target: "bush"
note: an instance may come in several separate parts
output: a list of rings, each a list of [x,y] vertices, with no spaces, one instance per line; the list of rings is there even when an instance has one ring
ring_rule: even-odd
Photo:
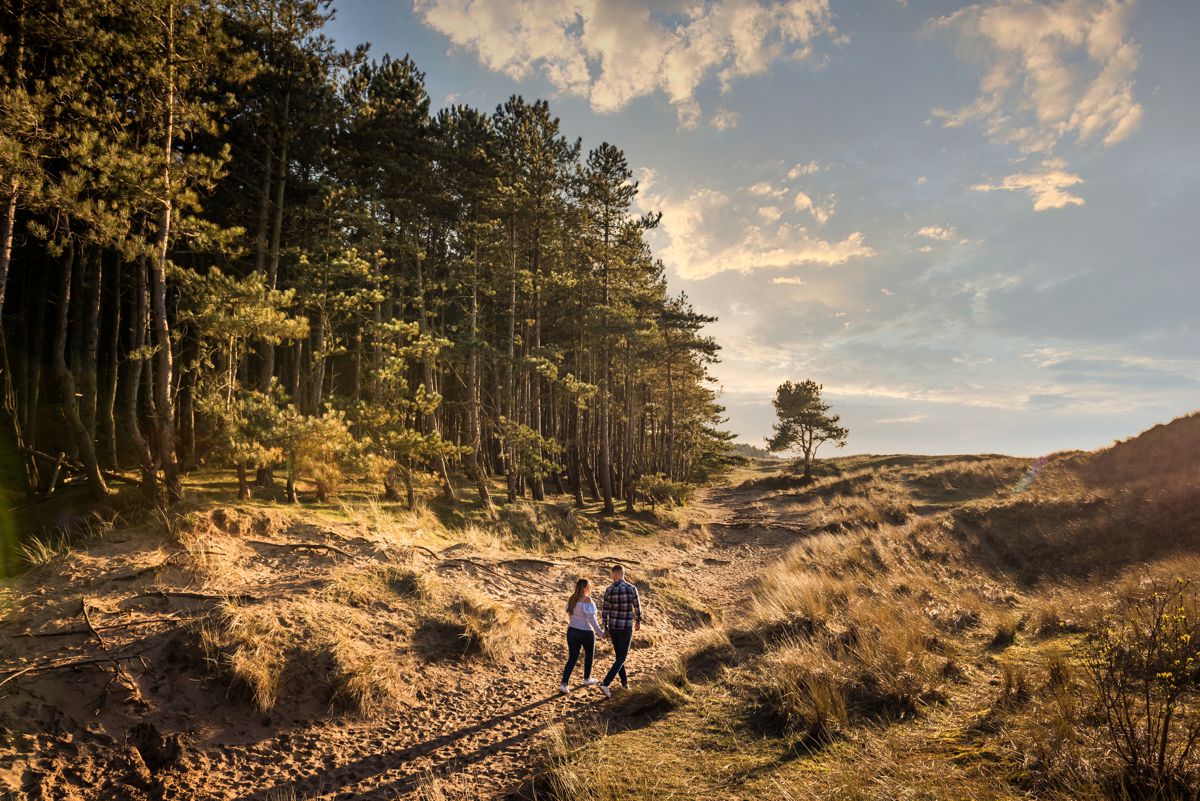
[[[1127,791],[1152,793],[1155,797],[1185,795],[1189,798],[1200,768],[1196,747],[1200,741],[1200,596],[1190,581],[1179,579],[1173,582],[1150,581],[1142,592],[1122,600],[1113,614],[1088,638],[1084,651],[1084,666],[1099,700],[1106,738],[1122,766],[1122,783]]]
[[[651,474],[640,477],[637,482],[637,491],[654,509],[657,505],[678,506],[683,505],[690,501],[694,493],[694,486],[690,484],[671,480],[663,474]]]

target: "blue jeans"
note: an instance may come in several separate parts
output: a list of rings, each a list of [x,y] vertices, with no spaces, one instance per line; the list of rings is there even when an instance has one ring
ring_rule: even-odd
[[[584,680],[590,678],[593,664],[595,649],[595,633],[590,630],[584,630],[568,627],[567,632],[567,640],[569,656],[563,672],[562,684],[567,684],[577,662],[581,649],[583,650],[585,655],[584,668]]]
[[[632,627],[625,629],[610,629],[609,634],[614,650],[615,661],[603,682],[604,686],[609,686],[618,675],[622,686],[627,687],[628,683],[625,664],[631,645],[633,633]]]

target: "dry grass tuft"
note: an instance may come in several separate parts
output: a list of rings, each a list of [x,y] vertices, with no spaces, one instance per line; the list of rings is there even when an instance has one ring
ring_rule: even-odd
[[[570,732],[563,726],[555,726],[548,731],[545,748],[545,761],[539,774],[534,781],[535,797],[543,797],[560,801],[625,801],[632,799],[655,797],[657,782],[653,769],[647,770],[636,764],[616,764],[607,756],[608,744],[606,737],[588,732]]]
[[[496,663],[510,660],[522,646],[525,630],[521,615],[507,605],[493,599],[467,582],[427,577],[422,578],[422,593],[426,600],[421,612],[422,618],[417,635],[422,642],[422,649],[427,657],[444,658],[469,654],[478,654]]]
[[[863,491],[852,494],[838,494],[817,502],[814,511],[814,521],[821,530],[840,532],[858,528],[875,528],[885,525],[898,525],[907,522],[914,513],[913,505],[906,495],[893,483],[875,480]]]
[[[338,571],[321,592],[328,599],[354,607],[367,609],[386,604],[399,598],[414,598],[427,593],[422,589],[428,578],[411,569],[389,564],[366,567],[353,567]]]
[[[521,547],[537,551],[552,552],[570,546],[576,546],[594,537],[599,532],[595,524],[581,515],[571,506],[551,503],[523,502],[508,504],[500,510],[501,521],[506,524],[514,541]]]
[[[71,552],[73,547],[70,537],[64,532],[57,532],[28,538],[17,546],[18,555],[24,563],[31,567],[40,567],[51,563],[58,558]]]
[[[233,601],[226,601],[220,606],[214,619],[199,623],[199,638],[206,660],[235,684],[245,688],[256,708],[264,712],[273,708],[278,700],[282,676],[286,663],[285,644],[291,636],[274,611],[264,607],[253,607],[241,605]]]
[[[657,672],[648,680],[637,684],[627,690],[617,690],[614,696],[613,709],[619,714],[627,716],[650,716],[659,715],[681,707],[690,699],[693,688],[689,680],[686,667],[682,661],[676,661],[672,665]]]
[[[471,780],[464,777],[430,775],[422,780],[416,792],[416,801],[481,801],[486,797],[480,794]]]
[[[745,711],[747,719],[754,727],[770,734],[784,736],[798,736],[800,745],[813,747],[831,742],[849,723],[843,674],[840,667],[821,643],[807,641],[793,643],[775,650],[763,658],[742,686],[741,693],[746,702]]]
[[[409,690],[409,683],[397,666],[394,654],[383,652],[357,640],[341,639],[330,645],[332,700],[333,704],[363,717],[371,717],[412,703],[414,698]]]

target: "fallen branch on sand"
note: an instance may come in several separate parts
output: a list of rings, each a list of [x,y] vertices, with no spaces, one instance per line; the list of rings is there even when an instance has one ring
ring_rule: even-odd
[[[92,657],[57,660],[52,660],[18,669],[9,668],[9,669],[0,668],[0,673],[9,673],[6,677],[0,681],[0,688],[22,676],[34,675],[55,670],[99,664],[110,663],[116,660],[132,660],[141,659],[143,653],[139,651],[134,653],[124,654],[114,654],[101,657]]]
[[[94,626],[96,631],[108,631],[171,622],[187,623],[201,618],[197,616],[189,617],[167,616],[155,617]],[[82,635],[89,635],[93,633],[89,628],[72,628],[53,631],[37,632],[22,632],[10,636],[25,638],[41,638]]]
[[[131,596],[125,600],[143,597],[160,597],[165,599],[171,597],[177,597],[202,600],[232,601],[257,603],[262,601],[262,597],[245,594],[215,594],[181,590],[168,590],[158,589],[141,592]]]
[[[244,540],[247,544],[295,550],[321,550],[336,553],[350,559],[358,559],[360,558],[343,549],[333,545],[318,543],[283,543],[260,540]]]

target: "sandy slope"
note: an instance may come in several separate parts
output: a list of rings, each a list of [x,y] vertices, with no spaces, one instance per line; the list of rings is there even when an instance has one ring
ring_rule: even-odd
[[[453,688],[443,694],[430,692],[417,710],[367,723],[324,723],[270,741],[204,750],[192,770],[196,798],[262,801],[294,793],[300,798],[365,799],[405,797],[431,775],[453,776],[471,783],[480,793],[508,791],[528,777],[542,731],[561,720],[603,714],[605,701],[597,689],[576,686],[568,697],[560,696],[556,687],[565,649],[562,623],[555,613],[562,601],[561,592],[549,588],[567,587],[576,575],[592,575],[600,583],[603,566],[559,554],[547,565],[512,565],[508,570],[536,569],[548,589],[518,593],[498,585],[491,588],[526,608],[532,621],[526,654],[505,671],[479,665],[430,668],[444,673],[429,683]],[[670,574],[726,620],[740,613],[752,580],[794,535],[774,529],[747,501],[746,493],[724,488],[705,491],[694,509],[712,539],[697,544],[680,537],[634,541],[620,549],[634,581],[652,569],[670,568]],[[689,629],[648,608],[650,621],[637,639],[629,663],[632,682],[665,663],[686,639]],[[611,663],[611,648],[601,643],[596,671],[599,676]]]
[[[607,562],[615,555],[628,564],[632,580],[649,583],[646,625],[636,639],[628,667],[634,683],[678,654],[698,624],[665,603],[655,604],[655,581],[666,580],[725,622],[736,622],[757,575],[797,534],[796,521],[776,521],[754,493],[729,485],[704,491],[689,510],[691,525],[646,536],[606,536],[602,544],[580,552],[562,551],[537,559],[462,546],[452,549],[460,561],[438,566],[445,578],[459,570],[491,596],[520,610],[530,623],[519,657],[501,666],[478,659],[432,659],[408,661],[414,699],[409,707],[365,721],[330,713],[315,699],[287,697],[276,715],[258,716],[244,700],[224,697],[191,669],[162,669],[163,664],[197,657],[179,653],[183,621],[212,604],[203,598],[129,596],[152,578],[146,588],[184,585],[171,564],[148,571],[146,566],[169,561],[134,536],[71,556],[44,582],[59,591],[33,590],[17,601],[20,613],[4,622],[6,666],[97,655],[97,642],[80,624],[80,597],[87,599],[108,654],[150,646],[149,660],[126,662],[147,694],[145,705],[120,699],[109,672],[87,665],[10,683],[0,704],[9,734],[0,744],[0,781],[29,798],[87,799],[109,797],[258,801],[285,799],[390,799],[415,795],[432,775],[470,784],[483,797],[508,793],[528,778],[540,747],[539,735],[558,721],[606,718],[608,706],[598,690],[577,686],[566,698],[556,691],[566,644],[560,610],[566,588],[581,574],[604,586]],[[349,530],[289,531],[289,537],[334,544],[342,555],[326,551],[280,552],[265,533],[234,529],[221,547],[243,550],[237,581],[250,592],[281,595],[319,583],[344,558],[380,558],[369,532]],[[151,719],[163,733],[182,732],[182,756],[147,782],[140,758],[126,744],[137,719]],[[107,621],[145,620],[155,634],[105,626]],[[601,643],[595,673],[602,676],[611,663],[612,649]],[[28,736],[35,715],[49,736]],[[390,623],[384,608],[372,622],[386,631]]]

